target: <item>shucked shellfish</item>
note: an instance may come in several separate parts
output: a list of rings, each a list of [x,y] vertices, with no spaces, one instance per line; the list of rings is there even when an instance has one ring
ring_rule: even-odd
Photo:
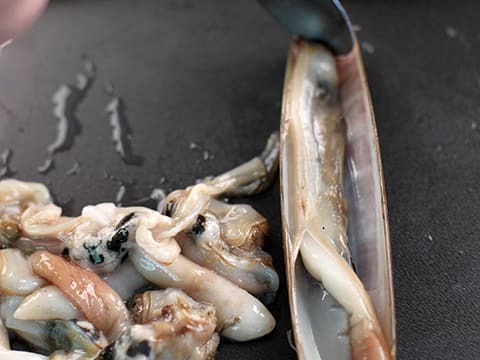
[[[261,301],[272,300],[280,284],[270,256],[261,249],[269,228],[267,220],[250,206],[223,202],[221,198],[228,195],[247,195],[260,191],[270,183],[278,165],[279,135],[274,132],[261,155],[223,174],[169,194],[161,212],[141,207],[118,207],[109,202],[84,207],[79,217],[62,216],[62,209],[51,202],[49,192],[43,185],[12,180],[0,181],[0,197],[1,245],[9,248],[1,250],[0,265],[3,276],[0,280],[0,330],[13,331],[36,350],[50,355],[50,359],[134,359],[138,358],[213,359],[221,335],[236,341],[245,341],[264,336],[274,329],[275,319]],[[11,351],[5,333],[0,331],[0,355],[25,359],[45,359],[41,355]],[[162,291],[148,291],[136,297],[135,306],[129,310],[126,305],[139,287],[177,288]]]
[[[294,335],[299,359],[317,359],[391,359],[395,356],[393,299],[386,211],[379,153],[373,117],[364,75],[357,47],[346,57],[337,59],[322,45],[299,40],[291,44],[284,87],[281,132],[281,161],[282,213],[284,228],[285,257]],[[347,237],[347,218],[349,225]]]

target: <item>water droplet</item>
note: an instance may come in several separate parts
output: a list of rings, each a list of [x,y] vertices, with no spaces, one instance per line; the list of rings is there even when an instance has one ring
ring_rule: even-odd
[[[77,162],[75,162],[71,168],[67,171],[67,175],[71,176],[72,175],[78,174],[80,171],[80,164]]]
[[[106,83],[104,86],[105,93],[109,95],[113,95],[114,93],[114,89],[112,84],[110,83]]]
[[[445,29],[445,31],[448,37],[452,38],[452,39],[457,37],[458,34],[456,29],[451,26],[446,26]]]
[[[116,195],[115,201],[117,206],[121,206],[122,205],[121,202],[125,194],[126,190],[126,189],[125,185],[121,183]]]
[[[83,90],[87,87],[89,82],[88,78],[85,74],[81,73],[80,72],[77,76],[76,81],[77,79],[77,85],[76,85],[79,90]]]
[[[375,48],[374,45],[366,41],[364,41],[361,43],[361,47],[366,53],[371,54],[373,54],[375,52]]]
[[[197,151],[199,151],[202,155],[203,160],[205,161],[214,159],[214,155],[212,154],[206,149],[202,146],[194,142],[190,142],[189,145],[189,149]],[[194,162],[197,164],[200,162],[197,160]]]
[[[84,69],[87,76],[92,78],[93,77],[95,76],[96,72],[96,67],[93,61],[89,59],[85,54],[84,57]]]
[[[54,161],[52,155],[50,154],[48,158],[46,158],[43,164],[37,167],[37,169],[38,173],[43,174],[45,174],[55,167],[54,165]]]
[[[12,169],[10,165],[10,162],[13,155],[13,153],[12,149],[8,148],[7,148],[1,153],[0,154],[0,178],[7,177],[8,177],[16,173],[16,170]]]

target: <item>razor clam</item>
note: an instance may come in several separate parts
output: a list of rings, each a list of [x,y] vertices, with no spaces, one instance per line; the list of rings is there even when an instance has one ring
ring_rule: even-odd
[[[44,185],[37,183],[25,182],[12,179],[0,180],[0,247],[4,248],[9,247],[20,237],[20,231],[18,223],[21,215],[24,210],[31,206],[41,205],[45,205],[51,202],[51,197],[49,191]]]
[[[128,258],[115,270],[115,271],[107,274],[102,277],[105,282],[117,292],[124,301],[130,299],[135,293],[135,291],[149,284],[149,282],[140,274],[136,270],[133,266]]]
[[[18,306],[23,300],[23,296],[2,296],[0,300],[0,315],[6,328],[13,331],[24,340],[35,348],[44,353],[48,353],[52,350],[47,337],[48,336],[46,324],[42,322],[30,320],[22,320],[16,319],[13,315]]]
[[[389,359],[394,357],[392,293],[387,229],[385,215],[383,188],[375,130],[368,95],[356,48],[348,66],[339,66],[341,105],[338,101],[338,81],[335,58],[322,46],[294,40],[290,50],[284,89],[281,136],[281,161],[282,213],[284,227],[285,257],[295,340],[298,356],[302,359]],[[353,245],[351,257],[347,237],[347,209],[343,192],[344,151],[347,140],[347,170],[346,180],[351,222],[349,236]],[[351,258],[362,278],[363,284],[350,265]],[[368,253],[358,253],[361,248],[368,249]],[[372,266],[366,275],[364,266]],[[345,134],[345,116],[348,135]],[[305,268],[314,280],[305,273]],[[315,284],[316,279],[321,285]]]
[[[72,260],[83,267],[92,269],[98,273],[107,273],[113,271],[125,257],[129,248],[134,242],[158,262],[167,263],[173,262],[180,252],[180,248],[175,240],[175,236],[194,225],[199,214],[213,197],[228,194],[251,194],[261,190],[268,185],[275,172],[278,159],[278,135],[274,134],[270,138],[263,153],[246,163],[211,180],[170,194],[168,198],[168,205],[174,201],[174,206],[169,210],[171,217],[162,215],[149,209],[139,207],[133,208],[119,208],[109,203],[85,207],[79,217],[62,217],[62,209],[53,204],[31,207],[22,214],[21,221],[22,232],[28,239],[54,239],[62,241]],[[246,233],[247,238],[252,234]]]
[[[93,359],[104,348],[108,345],[108,342],[104,335],[100,332],[90,323],[84,320],[79,321],[73,320],[52,320],[47,323],[48,339],[51,343],[53,348],[58,350],[62,350],[68,353],[78,352],[76,353],[83,358]]]
[[[50,253],[46,251],[38,251],[28,257],[32,267],[37,274],[45,278],[58,287],[64,294],[67,299],[71,301],[73,305],[83,313],[86,319],[90,321],[96,328],[104,332],[104,333],[110,341],[115,341],[131,324],[129,313],[119,295],[97,275],[91,271],[87,270],[68,262],[61,257]]]
[[[148,291],[135,297],[133,311],[137,324],[131,328],[116,342],[103,352],[102,358],[127,359],[135,359],[141,355],[145,359],[163,359],[188,360],[193,359],[204,360],[213,358],[219,342],[219,336],[215,333],[216,323],[215,310],[213,306],[196,302],[179,289],[168,289],[159,291]]]
[[[17,360],[44,360],[48,359],[44,356],[39,354],[29,352],[21,351],[10,350],[10,346],[7,331],[5,327],[1,318],[0,319],[0,359]]]
[[[13,243],[17,241],[20,236],[20,228],[18,223],[8,218],[3,218],[5,219],[0,220],[0,248],[6,248],[11,247]]]
[[[2,249],[0,252],[0,292],[5,295],[27,295],[46,284],[45,280],[35,274],[32,269],[29,262],[21,251],[17,249]]]
[[[223,194],[233,196],[245,196],[259,193],[270,186],[277,172],[279,159],[279,136],[278,132],[274,132],[268,138],[265,147],[260,155],[245,163],[223,174],[218,176],[211,180],[206,182],[207,185],[215,187],[218,195]]]
[[[213,199],[209,201],[205,210],[212,214],[217,218],[222,229],[222,234],[228,244],[238,247],[249,247],[253,245],[264,246],[264,237],[269,233],[269,225],[267,219],[265,218],[249,205],[241,204],[231,204]]]
[[[60,289],[53,285],[48,285],[33,292],[27,296],[25,298],[15,311],[14,318],[22,320],[52,320],[59,319],[63,320],[80,319],[83,317],[82,313],[68,300]],[[103,276],[103,280],[115,290],[124,301],[132,297],[136,290],[148,284],[148,282],[136,271],[128,260],[121,264],[116,271]]]
[[[140,207],[116,207],[112,204],[102,204],[95,206],[86,206],[82,212],[82,216],[86,216],[97,220],[102,218],[100,207],[109,207],[110,219],[112,214],[116,215],[115,221],[119,221],[115,227],[113,235],[107,233],[107,238],[104,242],[100,241],[99,245],[95,245],[97,249],[101,249],[106,246],[108,251],[115,253],[112,257],[117,261],[116,265],[118,265],[118,259],[123,259],[128,249],[134,242],[143,249],[153,255],[157,261],[168,263],[174,261],[180,252],[180,249],[174,238],[169,231],[174,225],[172,219],[148,208]],[[85,247],[85,240],[76,240],[75,248]],[[107,221],[103,221],[103,225],[107,226]]]
[[[47,357],[40,354],[30,352],[22,351],[8,350],[0,349],[0,358],[4,359],[13,360],[45,360],[49,359]],[[67,359],[70,360],[72,359]]]
[[[390,242],[387,205],[378,138],[369,91],[357,42],[351,54],[337,58],[337,68],[339,73],[341,106],[347,126],[346,159],[346,172],[345,193],[349,203],[349,236],[351,240],[351,250],[352,256],[355,261],[355,268],[373,303],[378,318],[392,359],[396,357],[395,320]]]
[[[58,287],[50,285],[39,289],[26,296],[16,310],[13,315],[16,319],[23,320],[37,320],[41,321],[46,320],[63,319],[61,320],[79,319],[83,317],[80,311],[69,301]]]
[[[125,258],[132,243],[136,241],[143,247],[151,247],[163,255],[162,260],[171,261],[180,253],[180,248],[174,240],[169,238],[157,239],[151,234],[159,228],[170,226],[171,219],[149,209],[140,207],[125,208],[117,207],[111,203],[104,203],[93,206],[86,206],[82,211],[82,215],[77,217],[66,217],[61,215],[62,209],[52,204],[44,206],[31,207],[24,212],[21,219],[22,232],[26,237],[40,241],[46,238],[53,238],[62,242],[72,261],[82,267],[91,269],[98,273],[104,274],[114,271]]]
[[[137,270],[148,280],[161,287],[172,287],[181,289],[196,300],[210,303],[215,306],[218,320],[218,329],[224,336],[237,341],[245,341],[261,337],[272,331],[275,325],[274,318],[261,302],[245,291],[217,274],[200,266],[181,255],[172,264],[167,265],[156,262],[135,245],[130,251],[130,259]]]
[[[261,155],[229,171],[210,180],[170,193],[164,201],[163,213],[172,217],[177,224],[173,236],[182,231],[177,237],[184,255],[199,264],[213,270],[248,291],[268,301],[273,299],[278,288],[278,274],[273,270],[271,256],[262,251],[263,239],[269,228],[268,221],[249,205],[231,205],[215,199],[222,195],[248,195],[261,191],[269,185],[277,169],[279,144],[278,134],[274,133],[269,138],[266,146]]]
[[[61,350],[57,350],[48,357],[48,360],[92,360],[95,358],[86,357],[84,352],[76,350],[71,352],[66,352]]]
[[[204,210],[211,199],[221,196],[242,196],[254,194],[262,191],[269,186],[276,172],[278,161],[279,141],[277,133],[273,133],[269,138],[266,146],[261,155],[253,158],[249,161],[214,178],[183,189],[174,191],[168,195],[164,201],[163,212],[166,216],[171,216],[175,224],[169,231],[172,237],[184,230],[192,227],[196,221],[200,213]]]
[[[51,196],[48,190],[44,185],[39,183],[27,182],[12,179],[0,180],[0,212],[3,214],[7,214],[16,213],[15,209],[23,209],[31,205],[45,205],[51,202]]]
[[[156,261],[167,264],[172,263],[176,259],[180,252],[180,248],[175,238],[176,233],[172,233],[171,229],[176,226],[172,219],[157,212],[152,212],[145,215],[140,219],[135,236],[135,241],[136,245],[152,256]],[[181,231],[178,227],[176,231]]]
[[[268,231],[268,222],[249,205],[234,205],[211,199],[207,205],[205,210],[199,215],[196,222],[190,230],[177,238],[182,250],[183,255],[200,265],[210,269],[251,293],[270,303],[274,298],[279,285],[278,275],[273,268],[271,256],[260,249],[263,244],[263,238]]]

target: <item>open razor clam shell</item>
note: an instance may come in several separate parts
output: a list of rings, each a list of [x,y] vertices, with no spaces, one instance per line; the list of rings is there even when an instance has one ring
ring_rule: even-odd
[[[347,128],[347,140],[345,156],[344,185],[344,192],[348,206],[348,228],[349,246],[357,274],[363,283],[372,301],[393,359],[395,358],[395,321],[389,233],[388,226],[386,200],[378,140],[372,105],[359,50],[357,43],[351,53],[336,59],[339,82],[340,101]],[[286,111],[286,101],[296,101],[289,96],[290,81],[303,81],[288,76],[302,47],[294,41],[291,45],[284,89],[284,110],[282,114],[281,153],[280,169],[281,183],[281,197],[285,258],[294,338],[299,359],[347,360],[351,358],[348,331],[348,316],[332,297],[323,290],[322,286],[308,275],[303,265],[300,253],[294,247],[293,237],[296,226],[292,213],[296,209],[288,190],[301,191],[294,188],[294,182],[289,174],[288,137]]]

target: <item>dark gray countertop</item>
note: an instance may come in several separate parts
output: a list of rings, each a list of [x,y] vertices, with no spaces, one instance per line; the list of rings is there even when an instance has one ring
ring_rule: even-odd
[[[166,1],[102,0],[63,0],[52,3],[43,18],[0,54],[0,149],[13,148],[11,165],[20,179],[46,182],[68,214],[76,214],[84,204],[115,200],[121,182],[126,186],[125,205],[148,195],[155,186],[168,190],[187,185],[204,176],[218,173],[257,154],[269,133],[278,127],[285,60],[289,40],[287,35],[254,1],[172,0]],[[480,269],[479,217],[480,137],[480,46],[479,3],[472,1],[457,2],[437,1],[344,1],[353,23],[357,24],[377,120],[388,200],[392,244],[398,331],[398,359],[476,359],[480,350],[479,281],[476,276]],[[244,344],[221,344],[218,359],[294,359],[295,355],[288,345],[286,331],[290,328],[281,247],[277,183],[274,188],[248,201],[272,221],[272,234],[268,247],[282,276],[283,287],[271,309],[279,323],[275,331],[264,339]],[[52,114],[51,96],[62,82],[74,83],[76,74],[82,71],[84,54],[95,63],[97,70],[92,86],[76,113],[82,129],[70,149],[55,155],[56,168],[44,176],[35,170],[45,160],[47,147],[55,138],[56,121]],[[106,106],[112,97],[104,91],[109,83],[126,103],[126,114],[132,131],[130,144],[134,153],[144,157],[143,164],[126,166],[114,151]],[[79,174],[66,174],[76,161],[80,166]],[[215,159],[203,160],[205,151]],[[189,149],[193,141],[201,149]]]

